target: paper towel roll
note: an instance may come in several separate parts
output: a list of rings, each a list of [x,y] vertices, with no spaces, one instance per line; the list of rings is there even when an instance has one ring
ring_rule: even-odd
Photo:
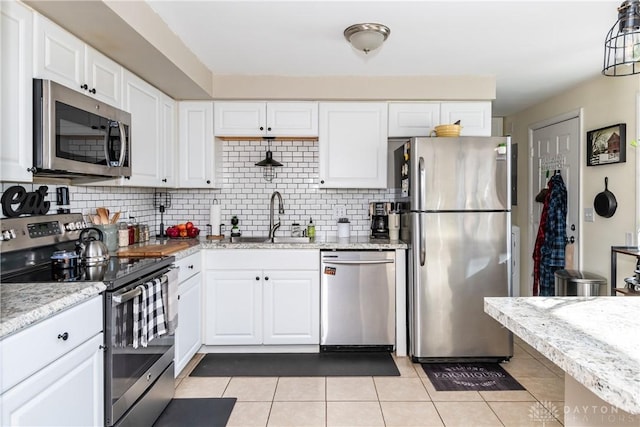
[[[221,204],[213,204],[210,208],[210,223],[212,227],[212,235],[218,235],[220,231],[220,224],[222,223],[221,216]]]

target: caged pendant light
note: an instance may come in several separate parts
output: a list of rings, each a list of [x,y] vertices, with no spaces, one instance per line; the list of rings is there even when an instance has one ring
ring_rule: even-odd
[[[271,182],[276,175],[275,167],[282,167],[283,164],[273,159],[272,153],[270,149],[270,144],[274,137],[265,137],[264,140],[267,140],[267,149],[265,159],[255,163],[256,166],[263,167],[263,177],[267,182]]]
[[[626,76],[640,73],[640,0],[625,0],[618,8],[618,20],[607,34],[605,42],[604,65],[602,72],[605,76]]]

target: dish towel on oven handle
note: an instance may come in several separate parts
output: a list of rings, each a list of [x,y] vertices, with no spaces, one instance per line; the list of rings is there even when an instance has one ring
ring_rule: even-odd
[[[147,347],[148,343],[155,338],[167,333],[164,312],[164,306],[162,294],[162,282],[161,278],[157,278],[136,287],[141,291],[140,295],[134,299],[133,310],[134,323],[133,328],[133,347],[138,349],[138,346]]]
[[[172,268],[162,276],[162,285],[163,299],[165,310],[165,318],[168,335],[174,335],[175,331],[178,326],[178,276],[179,272],[178,268]]]

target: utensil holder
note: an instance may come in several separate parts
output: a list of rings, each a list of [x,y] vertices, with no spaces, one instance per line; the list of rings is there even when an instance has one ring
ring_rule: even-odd
[[[103,243],[106,245],[109,252],[115,252],[118,248],[118,229],[116,224],[106,224],[99,225],[97,224],[93,227],[97,228],[103,232]]]

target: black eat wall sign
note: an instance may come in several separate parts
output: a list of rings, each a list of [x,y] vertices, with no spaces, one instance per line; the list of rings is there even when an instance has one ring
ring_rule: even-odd
[[[48,193],[48,186],[40,186],[35,192],[28,192],[23,186],[11,186],[3,194],[1,200],[3,215],[7,217],[17,217],[28,214],[35,215],[44,215],[50,210],[50,202],[45,200]]]

